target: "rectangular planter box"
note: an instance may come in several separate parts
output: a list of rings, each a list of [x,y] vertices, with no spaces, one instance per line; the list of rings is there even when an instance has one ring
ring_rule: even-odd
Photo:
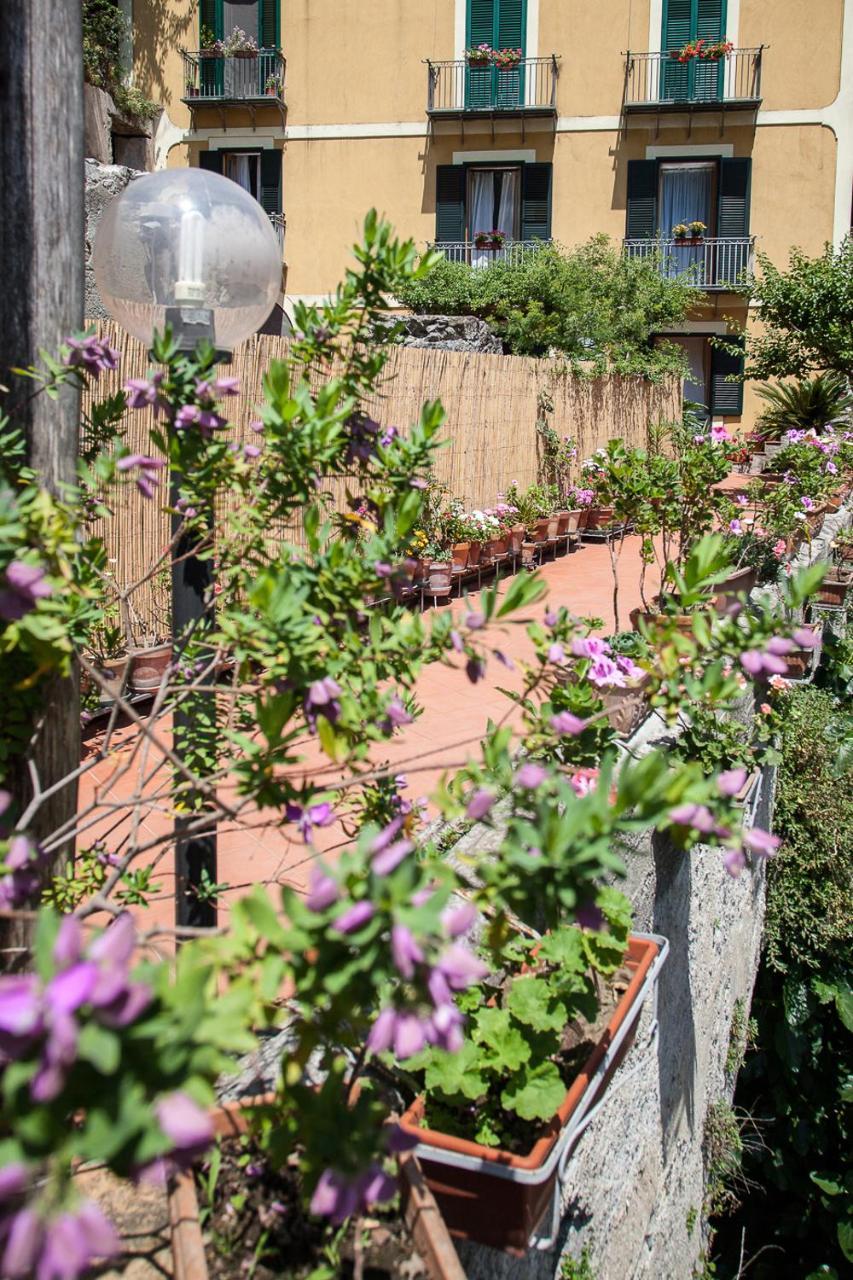
[[[421,1127],[424,1110],[423,1100],[418,1098],[401,1119],[401,1127],[419,1140],[416,1151],[429,1187],[435,1197],[451,1235],[499,1249],[516,1256],[525,1255],[532,1237],[558,1193],[559,1169],[572,1138],[632,1042],[645,999],[655,987],[658,972],[669,946],[665,939],[655,935],[631,935],[625,964],[634,971],[631,981],[616,1008],[607,1029],[568,1090],[559,1111],[526,1155],[520,1156]]]

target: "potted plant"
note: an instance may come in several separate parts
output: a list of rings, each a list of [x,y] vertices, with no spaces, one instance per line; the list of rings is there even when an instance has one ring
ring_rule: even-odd
[[[199,95],[199,90],[193,78],[187,78],[185,85],[185,96],[190,97],[194,97]]]
[[[466,49],[466,60],[469,67],[475,67],[483,68],[491,65],[493,52],[492,47],[485,43],[481,43],[479,46]]]
[[[836,536],[833,547],[835,560],[838,565],[849,565],[853,564],[853,528],[848,528],[839,532]]]
[[[200,30],[200,48],[199,52],[201,57],[211,57],[216,56],[220,53],[219,43],[213,30],[207,24],[202,24]]]
[[[601,1066],[607,1048],[627,1043],[661,946],[657,940],[630,938],[617,925],[610,934],[598,935],[569,926],[538,938],[516,937],[510,958],[502,970],[471,990],[463,1003],[469,1019],[465,1042],[457,1055],[432,1047],[408,1064],[423,1073],[424,1090],[402,1117],[401,1129],[418,1142],[417,1154],[451,1234],[522,1256],[552,1199],[559,1160],[571,1138],[573,1123],[583,1117],[603,1084]],[[596,937],[608,939],[604,949],[596,946]],[[575,962],[565,959],[578,946]]]
[[[822,604],[841,608],[845,606],[850,586],[853,581],[853,565],[848,564],[837,567],[825,577],[813,596],[813,603]]]
[[[153,637],[151,643],[142,645],[130,651],[128,657],[130,663],[129,682],[134,693],[150,693],[156,691],[160,686],[173,657],[172,641],[157,642]]]
[[[278,97],[280,93],[278,76],[272,75],[265,80],[265,92],[266,96]]]
[[[733,42],[726,40],[721,40],[708,44],[704,44],[699,55],[702,60],[718,61],[729,56],[732,52],[734,47]]]
[[[475,248],[482,250],[500,250],[505,246],[506,237],[504,233],[496,229],[489,231],[481,231],[476,233],[474,239]]]
[[[235,26],[229,36],[219,43],[220,51],[223,57],[249,59],[258,57],[260,51],[256,39],[248,34],[242,29]]]
[[[623,659],[625,685],[602,690],[600,695],[610,726],[618,736],[624,739],[630,738],[651,711],[648,695],[649,673],[637,664],[651,659],[651,650],[647,640],[635,631],[617,633],[608,637],[609,656],[619,664],[619,659]]]
[[[452,582],[451,553],[449,547],[433,544],[428,545],[425,557],[428,561],[428,590],[430,594],[436,596],[449,594]]]
[[[516,68],[521,62],[523,57],[523,53],[522,49],[506,48],[492,51],[492,61],[498,70],[506,71]]]
[[[678,223],[673,226],[672,233],[674,240],[680,244],[691,245],[701,243],[707,225],[697,219],[688,223]]]

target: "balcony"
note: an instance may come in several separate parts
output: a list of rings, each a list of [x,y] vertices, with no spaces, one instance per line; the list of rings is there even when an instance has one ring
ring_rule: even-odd
[[[184,83],[185,89],[182,101],[191,107],[212,104],[250,104],[255,106],[264,101],[281,108],[284,98],[285,60],[280,52],[274,49],[261,49],[255,55],[229,56],[207,51],[195,52],[182,51]]]
[[[286,221],[284,215],[280,213],[269,213],[269,218],[278,240],[280,248],[283,254],[284,249]]]
[[[427,113],[431,118],[460,119],[471,117],[528,117],[557,116],[556,91],[558,67],[556,54],[548,57],[522,59],[513,68],[499,68],[491,64],[471,65],[466,60],[434,62],[428,61],[428,88]]]
[[[760,84],[763,46],[755,48],[736,49],[719,59],[694,58],[682,63],[668,51],[649,53],[627,53],[623,105],[626,112],[654,112],[664,110],[711,110],[725,108],[757,109],[761,100]]]
[[[706,237],[695,243],[669,239],[627,239],[623,241],[623,252],[630,258],[654,259],[662,276],[673,279],[678,279],[706,291],[724,292],[747,283],[752,275],[755,236],[739,237]]]
[[[499,249],[489,249],[477,248],[472,241],[453,241],[431,242],[427,249],[442,252],[447,260],[479,268],[489,266],[496,262],[508,261],[516,264],[524,258],[538,251],[546,245],[551,245],[551,241],[508,241]]]

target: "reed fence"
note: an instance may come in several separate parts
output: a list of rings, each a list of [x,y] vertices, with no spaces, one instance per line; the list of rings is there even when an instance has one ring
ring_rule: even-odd
[[[560,361],[407,347],[393,347],[380,388],[364,406],[380,423],[405,431],[417,419],[424,401],[440,399],[446,412],[445,445],[437,454],[436,477],[470,508],[489,507],[513,480],[523,488],[539,479],[542,456],[538,424],[543,423],[576,441],[580,460],[616,437],[635,447],[646,444],[649,423],[675,420],[681,413],[681,383],[672,377],[656,385],[638,377],[579,378],[567,372]],[[144,500],[132,485],[120,493],[111,516],[94,530],[105,539],[110,570],[122,588],[143,578],[169,540],[169,517],[157,503]],[[260,334],[236,348],[229,374],[240,378],[241,398],[224,402],[232,419],[231,436],[236,440],[258,440],[249,427],[262,400],[262,378],[272,360],[288,360],[289,340]],[[100,323],[99,330],[121,354],[118,373],[103,376],[95,391],[98,397],[117,390],[127,378],[145,376],[150,364],[145,346],[111,323]],[[135,628],[148,633],[162,632],[168,604],[168,575],[166,566],[133,593]],[[127,412],[125,441],[133,452],[152,453],[149,435],[154,421],[150,410]],[[288,540],[299,540],[299,530],[288,530]]]

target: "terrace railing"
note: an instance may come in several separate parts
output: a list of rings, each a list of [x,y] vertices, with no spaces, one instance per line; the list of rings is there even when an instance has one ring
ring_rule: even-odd
[[[627,111],[682,107],[705,108],[732,106],[757,106],[761,99],[761,66],[763,46],[735,49],[729,54],[717,59],[692,58],[682,62],[670,52],[629,52],[626,59],[624,97],[624,107]]]
[[[200,102],[257,102],[269,97],[276,105],[284,101],[285,58],[277,49],[261,49],[257,53],[229,56],[210,51],[182,52],[184,80],[184,101],[190,105]]]
[[[695,242],[664,238],[627,239],[623,241],[623,250],[628,257],[652,259],[656,262],[661,275],[672,279],[678,278],[703,290],[720,291],[747,283],[752,275],[755,236],[740,237],[707,237]]]
[[[280,248],[283,253],[284,249],[286,221],[284,215],[280,213],[269,213],[269,217],[274,230],[276,233]]]
[[[465,60],[428,62],[428,88],[427,113],[431,116],[454,116],[486,112],[500,114],[556,114],[557,56],[524,58],[511,68],[499,68],[490,63],[472,64]]]
[[[527,256],[536,252],[551,241],[521,241],[507,240],[500,249],[477,248],[472,241],[451,241],[433,242],[428,245],[429,249],[442,252],[449,261],[461,263],[475,267],[485,267],[496,262],[505,261],[517,263]]]

